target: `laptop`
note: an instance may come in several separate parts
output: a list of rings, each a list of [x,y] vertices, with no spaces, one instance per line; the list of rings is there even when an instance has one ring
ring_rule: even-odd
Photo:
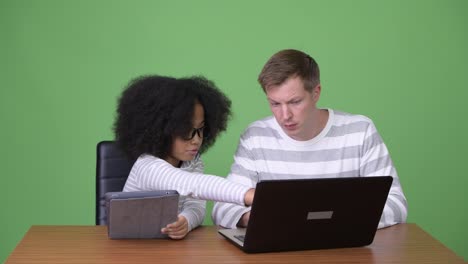
[[[160,238],[167,238],[167,235],[161,233],[161,229],[168,224],[177,221],[179,195],[177,191],[173,190],[161,190],[159,191],[114,192],[109,192],[105,194],[107,215],[108,237],[112,239]]]
[[[391,176],[373,176],[367,177],[329,178],[313,179],[275,180],[261,181],[257,183],[255,195],[247,228],[229,229],[220,229],[218,232],[243,250],[248,253],[320,249],[367,246],[372,243],[382,214],[393,179]]]

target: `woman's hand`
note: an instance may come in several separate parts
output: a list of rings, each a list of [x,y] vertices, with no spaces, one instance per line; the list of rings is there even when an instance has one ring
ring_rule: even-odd
[[[246,206],[250,206],[252,205],[255,192],[255,189],[253,188],[251,189],[249,189],[246,193],[244,197],[244,202]]]
[[[187,219],[183,216],[179,215],[177,221],[167,225],[164,229],[163,227],[161,231],[163,234],[167,234],[170,238],[175,239],[183,239],[188,233],[189,232],[188,227],[188,223]]]

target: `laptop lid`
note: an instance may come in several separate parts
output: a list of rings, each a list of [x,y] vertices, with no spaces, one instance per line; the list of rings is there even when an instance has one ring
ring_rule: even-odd
[[[248,226],[245,230],[245,236],[243,245],[239,245],[247,253],[333,248],[366,246],[372,243],[393,179],[391,176],[376,176],[374,177],[361,177],[279,180],[268,180],[257,183],[255,195],[252,207]],[[232,233],[243,232],[242,229],[236,231],[220,230],[221,234],[227,237]]]

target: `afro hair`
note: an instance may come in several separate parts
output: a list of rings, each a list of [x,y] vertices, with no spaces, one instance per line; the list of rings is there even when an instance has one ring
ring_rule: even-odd
[[[117,114],[114,125],[115,139],[117,143],[127,154],[131,158],[135,159],[144,154],[149,154],[164,159],[169,154],[174,138],[186,136],[192,129],[192,121],[194,106],[197,102],[203,106],[205,115],[204,119],[205,123],[203,143],[200,148],[201,154],[214,144],[217,136],[226,129],[228,121],[231,115],[231,101],[216,87],[214,83],[200,76],[178,79],[170,77],[151,75],[136,78],[129,83],[118,100]]]

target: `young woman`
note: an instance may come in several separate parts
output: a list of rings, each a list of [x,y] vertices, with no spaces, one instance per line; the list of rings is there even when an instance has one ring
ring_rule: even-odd
[[[124,187],[124,191],[170,190],[177,190],[180,195],[178,220],[166,226],[162,231],[174,239],[182,239],[193,229],[203,222],[205,212],[206,200],[235,203],[241,205],[251,205],[253,198],[254,190],[242,185],[230,182],[221,177],[203,174],[203,165],[200,154],[207,150],[214,143],[217,136],[226,129],[228,119],[230,115],[230,100],[211,82],[202,77],[197,77],[177,79],[163,76],[144,76],[131,81],[122,94],[118,102],[117,115],[114,127],[116,141],[130,157],[137,158]]]

